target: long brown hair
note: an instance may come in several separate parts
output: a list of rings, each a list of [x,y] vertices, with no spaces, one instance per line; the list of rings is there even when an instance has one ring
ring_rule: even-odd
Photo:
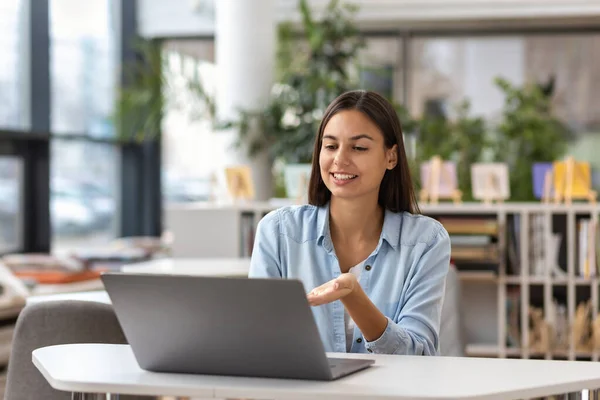
[[[313,150],[311,175],[309,185],[309,203],[316,206],[323,206],[330,201],[331,193],[322,180],[320,169],[319,160],[324,129],[331,118],[340,111],[349,110],[358,110],[367,116],[378,126],[384,137],[384,145],[389,149],[397,145],[397,164],[392,170],[386,170],[379,189],[378,203],[385,209],[395,212],[407,211],[411,213],[420,213],[406,157],[401,125],[396,112],[392,105],[383,96],[371,91],[357,90],[344,93],[336,98],[328,107],[321,122]]]

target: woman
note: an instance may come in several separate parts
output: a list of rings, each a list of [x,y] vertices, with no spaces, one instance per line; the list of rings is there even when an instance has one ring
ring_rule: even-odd
[[[450,243],[448,234],[441,224],[428,217],[419,215],[406,157],[400,124],[395,110],[384,98],[374,92],[352,91],[343,94],[333,101],[326,110],[315,142],[309,188],[309,205],[285,207],[269,213],[258,224],[249,277],[269,277],[301,280],[307,289],[313,289],[307,294],[326,352],[367,352],[387,354],[434,355],[439,354],[439,325],[446,277],[450,260]]]

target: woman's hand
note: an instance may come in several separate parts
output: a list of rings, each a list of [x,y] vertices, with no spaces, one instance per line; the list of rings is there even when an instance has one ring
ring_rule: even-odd
[[[344,273],[337,278],[326,283],[314,289],[306,295],[311,306],[316,306],[326,304],[343,298],[353,292],[358,283],[356,276],[351,273]]]

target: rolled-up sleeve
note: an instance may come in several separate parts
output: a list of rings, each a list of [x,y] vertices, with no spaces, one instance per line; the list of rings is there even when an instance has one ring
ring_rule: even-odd
[[[431,355],[439,355],[439,336],[441,313],[445,289],[445,283],[450,263],[450,239],[446,230],[440,226],[439,230],[428,244],[418,260],[415,264],[406,283],[404,302],[396,321],[386,317],[388,321],[386,329],[380,337],[373,341],[364,343],[368,352],[380,354]]]
[[[263,217],[258,223],[252,253],[249,274],[249,278],[282,278],[279,236],[280,226],[280,219],[277,209]]]

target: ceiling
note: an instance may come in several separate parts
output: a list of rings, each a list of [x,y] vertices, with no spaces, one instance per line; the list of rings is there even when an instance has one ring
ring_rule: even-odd
[[[350,2],[358,5],[357,22],[362,29],[372,31],[386,31],[407,30],[428,32],[445,31],[511,29],[560,27],[600,27],[600,0],[354,0]],[[196,36],[201,35],[210,36],[214,34],[215,0],[138,0],[139,10],[139,31],[145,37]],[[300,21],[298,10],[298,0],[275,0],[277,21]],[[308,0],[317,15],[328,4],[330,0]],[[262,1],[260,0],[235,0],[239,1]]]

